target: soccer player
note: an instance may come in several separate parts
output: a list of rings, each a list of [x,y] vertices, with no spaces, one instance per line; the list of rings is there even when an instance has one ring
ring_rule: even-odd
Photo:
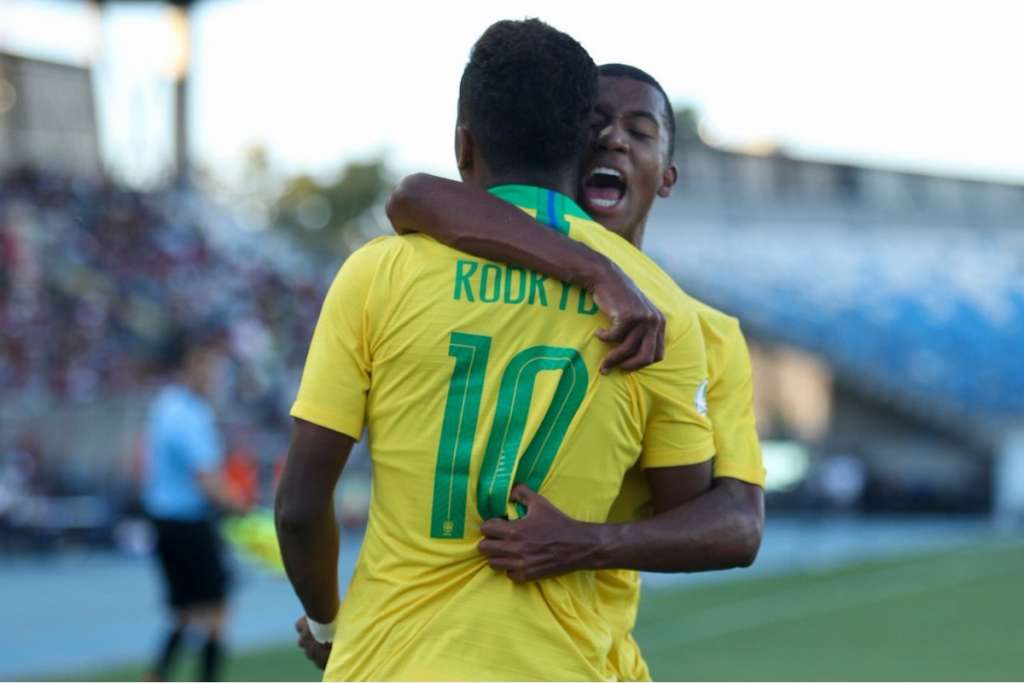
[[[531,213],[614,260],[667,316],[663,361],[633,373],[599,371],[607,347],[594,333],[599,311],[583,288],[460,253],[424,235],[379,238],[349,256],[329,290],[314,334],[293,413],[295,425],[276,503],[277,526],[286,570],[308,616],[298,625],[322,644],[306,651],[315,658],[327,655],[326,679],[572,680],[608,678],[612,629],[600,613],[593,573],[579,572],[518,584],[491,568],[478,551],[483,520],[507,517],[529,519],[533,509],[511,503],[508,491],[518,483],[540,492],[576,520],[604,522],[630,468],[643,466],[657,511],[674,507],[710,487],[714,438],[700,402],[707,361],[695,306],[655,264],[627,242],[593,222],[573,200],[597,87],[597,68],[576,40],[536,20],[497,22],[476,42],[461,81],[455,151],[462,178]],[[366,536],[344,604],[340,604],[337,582],[338,535],[331,496],[350,449],[366,424],[372,436],[373,492]]]
[[[164,363],[171,376],[149,410],[147,426],[146,472],[142,498],[145,509],[155,525],[157,558],[165,581],[166,595],[173,621],[147,676],[148,680],[166,680],[187,631],[196,630],[204,636],[199,680],[218,681],[222,659],[222,632],[226,621],[228,577],[216,523],[218,511],[243,512],[246,504],[228,482],[223,471],[223,445],[208,398],[216,388],[219,366],[223,356],[217,335],[209,331],[181,330],[171,335],[164,349]]]
[[[650,494],[640,471],[631,471],[611,514],[611,521],[644,520],[630,524],[580,525],[533,492],[517,489],[512,493],[536,511],[529,518],[515,522],[490,521],[483,527],[488,539],[480,545],[494,567],[506,569],[512,579],[524,581],[580,569],[620,568],[659,571],[696,571],[750,565],[759,549],[762,528],[764,473],[753,414],[751,370],[745,342],[737,320],[701,303],[699,313],[708,355],[709,384],[706,397],[716,444],[713,488],[684,506],[650,517]],[[612,64],[600,67],[599,95],[592,122],[593,140],[586,159],[578,194],[581,204],[607,227],[640,248],[649,211],[656,197],[668,197],[678,174],[672,159],[675,132],[671,104],[658,82],[646,72],[631,66]],[[578,245],[471,186],[420,174],[404,179],[389,200],[388,212],[398,232],[421,231],[472,253],[537,270],[563,280],[595,265]],[[611,667],[620,680],[648,679],[650,674],[631,635],[639,599],[639,577],[634,571],[599,571],[603,613],[616,628]],[[634,339],[616,350],[616,359],[628,356],[638,345]]]

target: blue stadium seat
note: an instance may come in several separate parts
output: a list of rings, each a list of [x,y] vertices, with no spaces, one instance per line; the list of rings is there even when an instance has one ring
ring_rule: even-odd
[[[663,220],[652,224],[647,242],[652,254],[690,293],[740,318],[749,334],[815,351],[831,362],[840,377],[872,385],[900,400],[936,410],[999,420],[1024,413],[1024,232],[1014,228],[981,230],[890,225],[852,226],[838,223],[750,221],[731,226],[724,222],[685,220],[673,225]]]

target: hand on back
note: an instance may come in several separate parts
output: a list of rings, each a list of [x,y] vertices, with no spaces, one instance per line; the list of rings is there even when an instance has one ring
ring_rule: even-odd
[[[493,569],[506,572],[513,581],[524,582],[571,572],[583,566],[585,559],[600,545],[595,537],[596,526],[571,519],[545,498],[519,483],[512,491],[511,500],[526,506],[527,514],[520,519],[512,521],[495,517],[484,522],[481,528],[484,538],[477,546]]]
[[[616,344],[603,361],[601,371],[606,373],[616,366],[626,371],[636,370],[660,361],[664,356],[665,317],[623,271],[612,264],[591,287],[595,302],[611,321],[610,327],[599,329],[596,335],[603,341]]]

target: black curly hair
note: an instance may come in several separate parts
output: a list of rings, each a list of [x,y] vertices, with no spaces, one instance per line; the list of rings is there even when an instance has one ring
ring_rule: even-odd
[[[479,145],[481,155],[493,172],[565,170],[576,166],[588,140],[590,115],[596,99],[598,75],[596,65],[586,51],[575,39],[537,19],[505,20],[491,25],[474,45],[460,83],[459,120],[467,125]]]
[[[664,104],[663,113],[664,121],[668,131],[668,161],[672,160],[674,154],[676,130],[675,118],[672,105],[669,97],[658,81],[646,71],[630,65],[616,63],[602,64],[598,69],[600,76],[625,78],[650,85],[662,96]]]

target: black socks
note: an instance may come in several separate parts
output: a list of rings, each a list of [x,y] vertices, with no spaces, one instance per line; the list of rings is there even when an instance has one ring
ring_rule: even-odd
[[[223,655],[221,643],[219,637],[214,636],[210,636],[205,643],[201,653],[201,680],[206,681],[218,681],[221,670]]]
[[[153,673],[159,680],[167,680],[168,676],[169,670],[175,659],[181,644],[185,629],[181,624],[173,628],[169,633],[160,651]]]

